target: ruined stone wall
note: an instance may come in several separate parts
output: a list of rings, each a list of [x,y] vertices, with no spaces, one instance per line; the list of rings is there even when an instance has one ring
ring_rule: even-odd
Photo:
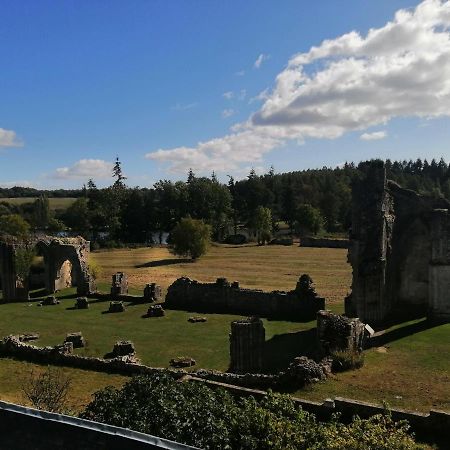
[[[225,278],[220,278],[214,283],[203,283],[184,277],[175,281],[168,289],[165,302],[165,308],[202,312],[236,314],[302,320],[314,320],[318,311],[325,308],[325,300],[317,295],[310,284],[304,287],[299,283],[295,289],[288,292],[278,291],[266,292],[255,289],[241,289],[238,282],[230,283]]]
[[[301,237],[300,240],[300,247],[306,247],[329,248],[349,248],[349,240],[347,239],[320,238],[311,237]]]
[[[95,284],[89,273],[88,265],[89,247],[89,242],[80,237],[74,238],[57,238],[49,236],[34,236],[25,242],[11,237],[2,238],[0,245],[0,275],[2,279],[3,293],[3,300],[10,301],[28,299],[28,278],[22,283],[18,282],[15,264],[15,256],[17,249],[25,247],[34,248],[43,256],[45,269],[44,278],[47,293],[53,293],[58,290],[66,287],[69,281],[71,286],[76,286],[78,295],[87,295],[95,291]]]
[[[383,162],[372,162],[367,164],[363,178],[354,184],[352,192],[352,226],[350,236],[349,259],[353,270],[352,293],[346,300],[346,315],[360,317],[363,321],[371,323],[380,323],[392,317],[408,319],[411,314],[423,315],[430,311],[432,316],[448,316],[448,302],[438,291],[450,288],[450,278],[445,274],[449,271],[450,258],[432,257],[432,248],[434,253],[446,246],[446,228],[444,216],[448,213],[434,214],[436,209],[449,210],[450,204],[445,199],[422,195],[402,187],[386,178],[386,171]],[[435,300],[436,296],[442,300]]]

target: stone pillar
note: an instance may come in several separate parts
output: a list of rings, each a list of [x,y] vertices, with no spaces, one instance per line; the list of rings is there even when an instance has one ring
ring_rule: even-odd
[[[360,352],[364,348],[365,328],[365,324],[357,318],[350,318],[340,315],[334,314],[330,311],[323,310],[318,312],[317,317],[317,334],[319,351],[321,355],[328,355],[335,351],[343,351]]]
[[[121,295],[125,295],[128,294],[128,280],[126,274],[122,272],[118,272],[112,276],[111,297],[115,298]]]
[[[433,211],[431,226],[432,255],[429,267],[429,318],[438,321],[450,321],[450,223],[450,218],[448,209],[437,209]]]
[[[231,322],[230,345],[230,371],[237,373],[257,373],[262,372],[263,366],[263,357],[265,341],[265,331],[262,320],[256,317],[251,317],[244,319]]]

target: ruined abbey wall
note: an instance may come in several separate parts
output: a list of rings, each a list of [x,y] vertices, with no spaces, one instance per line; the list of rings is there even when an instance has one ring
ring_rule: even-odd
[[[449,203],[445,199],[422,195],[401,187],[393,181],[387,180],[383,162],[372,162],[367,164],[365,176],[353,186],[352,225],[350,237],[349,258],[353,271],[352,294],[346,300],[346,315],[361,317],[364,322],[379,323],[393,317],[407,318],[414,314],[421,315],[428,314],[432,319],[443,320],[450,320],[450,298],[444,297],[450,288],[450,248],[448,236],[450,220],[448,218]]]
[[[46,292],[50,294],[70,286],[76,286],[78,295],[88,295],[95,290],[94,282],[89,273],[88,265],[89,247],[89,242],[80,237],[74,238],[57,238],[49,236],[35,236],[26,241],[20,241],[12,237],[4,238],[0,243],[0,274],[2,281],[3,300],[7,301],[28,299],[29,291],[28,276],[22,279],[18,276],[16,264],[17,251],[24,248],[33,249],[39,254],[43,256],[45,271],[44,276]]]
[[[264,317],[272,317],[299,320],[314,320],[318,311],[325,308],[325,299],[318,296],[312,287],[308,275],[303,275],[297,285],[295,289],[288,292],[278,291],[266,292],[255,289],[242,289],[237,282],[231,283],[221,277],[214,283],[203,283],[183,277],[175,281],[169,288],[166,296],[165,307],[172,309],[179,309],[191,311],[248,315],[254,315]],[[303,284],[301,280],[303,277],[307,277],[309,281],[305,280]]]

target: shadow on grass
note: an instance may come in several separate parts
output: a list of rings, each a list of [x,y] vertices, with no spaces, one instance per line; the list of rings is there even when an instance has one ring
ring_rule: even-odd
[[[186,263],[192,263],[193,261],[192,259],[188,258],[167,258],[169,259],[158,260],[136,265],[133,267],[138,268],[142,268],[157,267],[170,265]]]
[[[313,357],[317,349],[317,328],[309,329],[291,333],[275,335],[265,343],[264,353],[265,359],[265,372],[270,373],[275,373],[281,370],[285,370],[295,357],[304,356]]]
[[[376,347],[383,346],[389,343],[412,335],[429,329],[438,326],[439,324],[426,319],[421,320],[421,321],[410,324],[385,332],[380,332],[380,334],[375,335],[371,340],[372,347]]]

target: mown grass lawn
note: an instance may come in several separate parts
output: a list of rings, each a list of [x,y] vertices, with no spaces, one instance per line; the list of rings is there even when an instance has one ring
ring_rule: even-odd
[[[59,306],[39,307],[34,303],[0,304],[0,335],[36,331],[42,334],[36,345],[52,345],[62,342],[67,332],[82,331],[88,342],[87,348],[76,351],[82,354],[100,356],[110,351],[117,339],[131,339],[143,363],[155,366],[166,366],[172,357],[182,355],[190,356],[197,360],[197,367],[226,370],[229,362],[228,335],[231,321],[240,316],[210,314],[206,323],[192,324],[186,321],[193,313],[167,310],[164,318],[143,318],[147,305],[129,305],[124,313],[104,314],[109,302],[93,302],[88,310],[73,310],[74,298],[62,298]],[[132,293],[140,293],[146,282],[158,282],[165,289],[177,278],[184,275],[202,281],[211,281],[224,276],[231,280],[238,280],[243,287],[256,287],[268,290],[276,289],[291,290],[302,273],[309,273],[315,282],[317,291],[327,299],[328,307],[337,312],[342,312],[344,297],[350,289],[351,269],[347,263],[345,250],[271,246],[267,247],[248,246],[242,247],[214,246],[205,257],[194,263],[175,258],[164,248],[125,249],[95,252],[94,257],[103,269],[99,282],[101,290],[109,289],[111,274],[121,270],[128,274]],[[362,369],[335,375],[327,381],[295,393],[297,396],[320,400],[329,397],[342,396],[379,403],[385,401],[392,406],[426,411],[432,408],[450,410],[450,324],[428,327],[411,321],[388,330],[383,348],[366,350],[366,364]],[[301,352],[314,333],[315,322],[301,323],[282,321],[271,321],[264,319],[268,356],[268,365],[273,369],[281,367]],[[90,393],[108,384],[120,385],[125,377],[64,368],[76,380],[71,396],[73,404],[78,408],[89,400]],[[0,358],[0,398],[12,401],[23,401],[19,381],[36,365]],[[60,292],[63,297],[74,291]]]

